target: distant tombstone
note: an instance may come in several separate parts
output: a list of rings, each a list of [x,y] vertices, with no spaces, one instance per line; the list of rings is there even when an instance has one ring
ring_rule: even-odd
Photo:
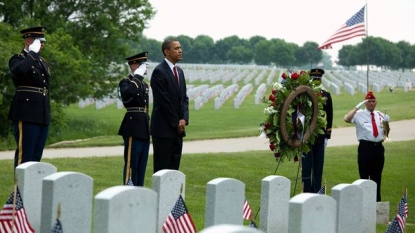
[[[389,202],[377,202],[376,205],[376,223],[379,224],[385,224],[385,225],[389,224],[389,209],[390,205]]]
[[[58,209],[59,204],[61,215],[60,220],[63,226],[64,232],[89,233],[91,232],[92,201],[93,191],[93,179],[90,177],[84,174],[76,172],[58,172],[48,176],[43,179],[41,213],[41,232],[50,232],[54,223],[56,222]]]
[[[121,186],[113,186],[102,191],[95,196],[94,213],[94,233],[131,233],[136,232],[157,233],[157,193],[151,189],[143,187]]]
[[[272,175],[265,177],[262,181],[261,195],[260,218],[260,229],[265,232],[282,233],[288,233],[288,217],[290,194],[291,181],[285,177]]]
[[[336,200],[337,204],[337,227],[336,233],[362,232],[362,216],[363,194],[363,190],[359,186],[350,184],[338,184],[332,188],[332,197]]]
[[[40,162],[26,162],[16,167],[16,172],[19,190],[24,204],[28,219],[32,227],[36,232],[40,232],[41,214],[42,186],[42,182],[43,178],[57,172],[57,168],[53,165],[48,163]]]
[[[185,199],[186,178],[185,174],[177,170],[164,169],[157,172],[153,174],[152,179],[152,188],[158,195],[158,201],[157,199],[158,207],[157,226],[158,232],[162,232],[162,226],[173,208],[180,195]]]
[[[303,193],[295,196],[290,200],[289,205],[289,233],[313,233],[332,232],[336,232],[336,202],[333,198],[329,196],[311,193]]]
[[[375,233],[376,231],[376,192],[377,186],[375,182],[371,180],[365,179],[358,179],[351,184],[356,185],[363,189],[363,194],[362,217],[362,227],[363,225],[362,233]]]
[[[206,192],[205,224],[205,227],[208,227],[220,224],[224,224],[243,225],[243,207],[245,199],[245,184],[238,180],[230,178],[217,178],[212,180],[207,183]]]
[[[263,231],[245,226],[232,225],[228,224],[220,224],[222,225],[217,225],[206,228],[199,233],[264,233]]]

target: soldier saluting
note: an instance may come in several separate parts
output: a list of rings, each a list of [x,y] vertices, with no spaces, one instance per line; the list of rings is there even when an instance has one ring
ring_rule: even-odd
[[[42,157],[43,152],[46,142],[49,129],[50,117],[49,83],[50,79],[50,74],[49,67],[45,59],[40,56],[46,42],[45,35],[46,28],[41,26],[24,29],[20,31],[24,40],[24,47],[20,54],[14,54],[9,61],[9,69],[12,75],[13,82],[16,89],[11,105],[8,117],[13,123],[15,140],[17,145],[14,165],[15,167],[25,162],[32,161],[40,161]]]
[[[125,185],[131,176],[132,183],[136,186],[143,186],[147,163],[150,143],[148,106],[149,98],[148,92],[150,88],[143,78],[147,71],[147,52],[143,52],[125,59],[129,62],[130,74],[119,82],[119,90],[123,104],[126,109],[126,112],[120,127],[118,134],[122,136],[124,141],[124,168],[123,179]]]

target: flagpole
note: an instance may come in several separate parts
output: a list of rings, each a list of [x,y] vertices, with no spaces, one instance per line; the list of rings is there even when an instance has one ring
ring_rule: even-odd
[[[365,17],[366,17],[365,21],[366,27],[366,47],[367,63],[367,93],[370,90],[369,85],[369,49],[368,32],[368,15],[367,0],[366,2],[366,6],[365,4],[366,12]]]
[[[15,219],[16,207],[17,191],[17,177],[15,177],[14,193],[13,198],[12,216],[12,222],[11,226],[12,230],[12,233],[14,233],[14,227],[15,229],[14,225]]]

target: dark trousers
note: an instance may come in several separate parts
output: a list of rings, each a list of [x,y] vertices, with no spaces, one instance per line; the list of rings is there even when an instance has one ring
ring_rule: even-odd
[[[14,166],[16,167],[21,164],[25,162],[33,161],[38,162],[41,160],[43,152],[46,142],[49,129],[49,125],[40,124],[20,121],[16,121],[14,124],[14,135],[17,147],[15,153],[15,157]]]
[[[374,181],[377,185],[377,202],[381,201],[381,180],[384,163],[385,159],[384,154],[384,146],[380,143],[376,144],[369,142],[364,142],[360,141],[358,148],[358,164],[359,174],[361,179],[369,179]]]
[[[136,186],[144,186],[144,182],[149,151],[150,142],[148,140],[131,137],[130,163],[130,171],[131,179],[135,187]],[[126,180],[126,176],[129,151],[130,146],[129,145],[129,137],[123,137],[124,141],[124,164],[123,183],[125,184]]]
[[[154,137],[153,135],[152,139],[153,149],[154,169],[154,173],[160,170],[166,169],[179,170],[180,162],[182,153],[183,139],[182,137],[172,138],[168,138]]]
[[[324,156],[325,152],[324,143],[316,143],[311,146],[311,150],[309,153],[303,154],[302,161],[301,159],[302,165],[302,174],[303,188],[303,192],[316,193],[321,189],[322,178],[324,162]]]

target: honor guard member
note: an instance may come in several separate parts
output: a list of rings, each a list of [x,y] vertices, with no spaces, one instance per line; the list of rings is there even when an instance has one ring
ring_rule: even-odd
[[[134,186],[143,186],[148,158],[150,142],[148,109],[149,97],[148,93],[149,89],[149,85],[144,80],[144,76],[147,72],[147,52],[143,52],[136,55],[126,58],[130,68],[131,73],[127,77],[122,79],[119,83],[119,90],[123,104],[126,109],[126,112],[120,127],[118,134],[122,136],[124,141],[124,167],[123,180],[124,184],[132,185],[129,181],[131,179]]]
[[[321,96],[326,100],[323,106],[324,115],[323,116],[326,120],[327,124],[325,128],[323,128],[324,134],[319,134],[314,143],[310,148],[311,150],[310,152],[303,155],[301,159],[302,165],[303,192],[317,193],[321,190],[324,162],[325,152],[325,148],[327,145],[328,140],[331,136],[333,117],[333,108],[331,94],[325,90],[320,91]],[[321,80],[325,70],[316,68],[309,71],[309,76],[311,77],[313,84],[317,86],[321,85]]]
[[[42,157],[43,152],[46,142],[49,129],[50,117],[50,103],[49,94],[50,72],[49,67],[45,59],[40,55],[44,48],[46,27],[32,27],[20,31],[24,40],[24,47],[20,54],[14,54],[10,59],[8,64],[16,90],[12,100],[8,117],[13,122],[15,140],[17,145],[14,164],[15,167],[25,162],[32,161],[40,161]]]

